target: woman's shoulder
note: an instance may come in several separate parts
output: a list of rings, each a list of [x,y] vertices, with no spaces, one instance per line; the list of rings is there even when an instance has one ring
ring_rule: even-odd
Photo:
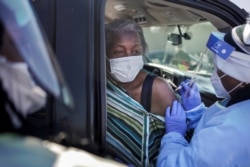
[[[154,85],[153,85],[155,89],[163,93],[166,91],[170,91],[172,94],[173,90],[171,86],[167,80],[158,76],[156,76],[154,81]]]
[[[173,101],[176,99],[175,93],[174,92],[171,86],[168,82],[168,81],[162,78],[158,77],[156,77],[153,84],[152,95],[152,112],[157,114],[162,115],[164,116],[165,110],[167,106],[171,106]],[[156,112],[153,112],[154,111]]]

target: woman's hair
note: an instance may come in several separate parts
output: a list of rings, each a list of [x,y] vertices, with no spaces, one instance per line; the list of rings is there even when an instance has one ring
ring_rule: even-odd
[[[108,24],[106,24],[105,29],[106,50],[107,51],[112,45],[116,35],[119,34],[121,34],[125,32],[134,33],[138,35],[142,49],[143,53],[141,54],[144,55],[147,53],[148,47],[144,37],[143,31],[142,27],[137,24],[137,23],[132,20],[127,19],[124,19],[120,20],[115,20],[112,22]]]

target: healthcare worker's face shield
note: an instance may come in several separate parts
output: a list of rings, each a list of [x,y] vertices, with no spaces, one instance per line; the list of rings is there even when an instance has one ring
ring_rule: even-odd
[[[58,65],[55,59],[52,51],[48,44],[49,43],[44,36],[41,31],[36,18],[28,1],[24,0],[0,0],[0,24],[2,24],[3,30],[2,34],[7,35],[10,39],[10,43],[7,43],[13,45],[17,51],[12,53],[16,53],[12,56],[18,57],[27,63],[30,70],[35,80],[41,87],[51,94],[56,97],[60,97],[64,104],[71,107],[73,106],[73,102],[69,91],[64,81],[63,77],[61,73]],[[0,41],[0,46],[3,45],[3,41]]]
[[[213,60],[214,58],[214,63],[216,67],[229,76],[239,81],[243,82],[250,83],[250,76],[247,71],[249,71],[250,58],[249,54],[242,52],[236,51],[234,46],[233,46],[226,41],[224,40],[225,34],[223,33],[215,32],[210,34],[210,36],[207,43],[207,48],[214,53]],[[236,28],[232,29],[232,34],[236,34]],[[250,35],[250,30],[249,33]]]

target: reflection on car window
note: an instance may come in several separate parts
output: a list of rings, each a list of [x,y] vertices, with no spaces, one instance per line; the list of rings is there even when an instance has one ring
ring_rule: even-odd
[[[175,68],[179,70],[189,72],[193,72],[196,68],[201,56],[203,55],[201,67],[196,71],[200,74],[211,74],[213,67],[212,57],[210,52],[205,53],[206,47],[206,43],[209,37],[210,33],[217,30],[212,24],[208,22],[199,23],[189,26],[179,26],[180,30],[179,30],[177,26],[155,27],[144,27],[144,31],[146,39],[148,43],[149,48],[149,52],[147,55],[147,60],[148,62],[160,64]],[[181,39],[182,43],[181,44],[171,43],[167,40],[170,33],[179,34],[181,30],[182,35]],[[170,38],[175,37],[174,35]]]

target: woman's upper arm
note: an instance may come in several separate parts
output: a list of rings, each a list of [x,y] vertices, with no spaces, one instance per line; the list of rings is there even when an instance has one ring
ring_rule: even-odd
[[[177,99],[175,95],[173,90],[166,80],[162,79],[163,78],[156,77],[154,83],[153,81],[152,96],[151,111],[156,114],[158,114],[164,116],[165,114],[166,107],[171,106],[173,101]]]

